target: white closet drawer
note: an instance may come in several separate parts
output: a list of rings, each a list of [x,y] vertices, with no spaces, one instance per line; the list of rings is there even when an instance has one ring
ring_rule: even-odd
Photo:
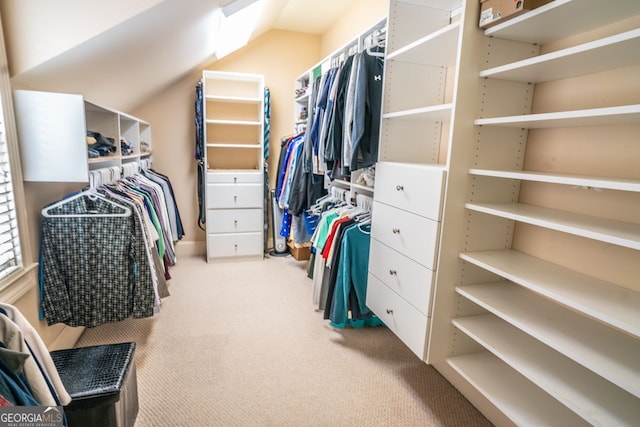
[[[441,211],[442,199],[445,177],[445,171],[442,167],[384,162],[379,162],[376,166],[375,190],[374,194],[375,200],[438,221],[441,219]]]
[[[219,184],[207,184],[206,204],[208,209],[229,208],[261,208],[263,204],[263,187],[259,184],[237,184],[233,185]]]
[[[433,273],[429,269],[399,253],[380,242],[371,238],[369,265],[369,272],[374,275],[387,286],[406,300],[422,313],[428,316],[430,315],[431,299],[431,293],[433,277]]]
[[[263,252],[263,234],[260,232],[252,233],[220,234],[207,234],[207,252],[209,258],[240,257],[261,255]]]
[[[229,184],[262,183],[263,176],[263,172],[247,172],[232,171],[228,172],[211,172],[207,173],[207,184]]]
[[[440,223],[375,201],[373,207],[373,218],[371,232],[372,237],[430,269],[435,270],[439,231]]]
[[[366,303],[368,308],[374,312],[396,336],[406,344],[421,360],[425,360],[425,346],[428,329],[428,318],[371,274],[369,274],[368,278]]]
[[[259,231],[263,230],[262,209],[211,209],[207,211],[207,220],[206,227],[208,233],[227,233]]]

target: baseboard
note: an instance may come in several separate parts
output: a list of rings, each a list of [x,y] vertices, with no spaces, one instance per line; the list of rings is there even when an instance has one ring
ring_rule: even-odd
[[[62,330],[60,334],[56,337],[52,344],[47,347],[50,351],[73,348],[77,342],[84,331],[86,327],[75,327],[65,326]]]
[[[181,256],[187,257],[196,256],[201,256],[206,257],[206,241],[180,241],[175,244],[176,257],[178,258],[178,263]]]

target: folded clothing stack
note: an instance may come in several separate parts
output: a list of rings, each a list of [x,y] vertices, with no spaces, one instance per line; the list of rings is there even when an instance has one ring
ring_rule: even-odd
[[[88,157],[91,158],[109,155],[116,152],[116,147],[114,139],[112,138],[102,136],[100,133],[87,130]]]
[[[133,144],[122,137],[120,141],[121,150],[121,154],[124,156],[132,155],[134,151],[133,148]]]

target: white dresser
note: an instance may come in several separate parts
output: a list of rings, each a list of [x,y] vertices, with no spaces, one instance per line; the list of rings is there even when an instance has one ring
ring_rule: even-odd
[[[377,164],[373,214],[367,296],[367,305],[421,360],[425,359],[432,300],[433,273],[436,267],[441,215],[441,203],[445,178],[445,168],[437,166],[381,162]]]
[[[262,256],[263,248],[263,195],[262,174],[255,172],[217,172],[207,174],[206,200],[207,204],[207,250],[209,258],[220,258]]]

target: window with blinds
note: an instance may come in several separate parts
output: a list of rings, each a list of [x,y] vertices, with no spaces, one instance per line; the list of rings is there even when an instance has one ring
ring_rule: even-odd
[[[11,177],[10,159],[8,149],[4,117],[4,112],[0,101],[0,280],[22,266],[22,261],[14,195]]]

